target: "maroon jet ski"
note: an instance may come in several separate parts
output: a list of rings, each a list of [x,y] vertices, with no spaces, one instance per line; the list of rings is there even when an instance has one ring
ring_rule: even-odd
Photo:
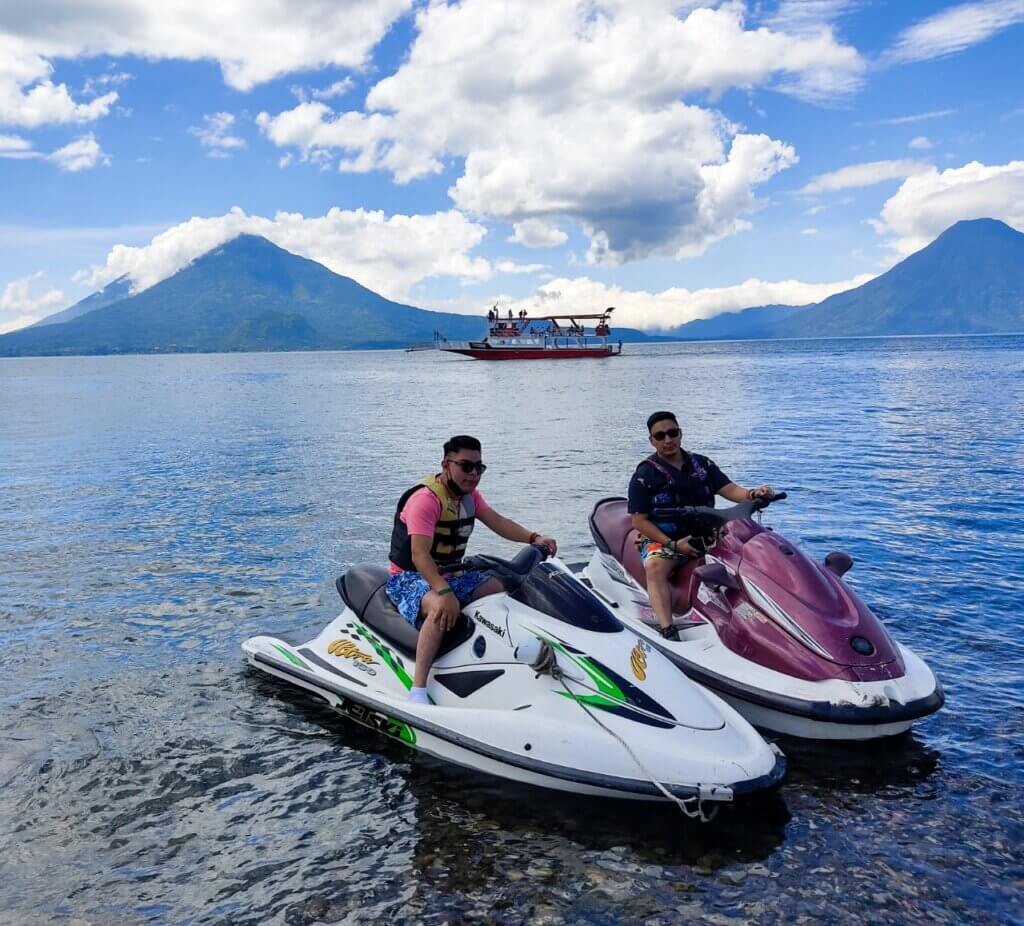
[[[624,497],[600,500],[589,519],[597,549],[582,576],[613,607],[617,616],[669,656],[693,680],[702,683],[735,707],[746,719],[762,729],[810,739],[865,740],[903,733],[918,719],[936,712],[944,703],[943,689],[928,666],[910,650],[900,645],[842,578],[854,563],[848,554],[835,551],[819,564],[778,533],[754,520],[755,513],[786,497],[784,493],[722,509],[695,507],[654,510],[654,517],[684,520],[699,526],[705,554],[682,565],[672,578],[673,621],[681,637],[678,642],[662,639],[645,588],[645,575]]]

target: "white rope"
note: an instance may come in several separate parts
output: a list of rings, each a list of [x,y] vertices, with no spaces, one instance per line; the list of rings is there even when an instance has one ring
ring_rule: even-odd
[[[712,807],[710,813],[705,812],[702,799],[699,795],[689,798],[680,798],[670,792],[646,767],[636,755],[625,740],[602,722],[585,703],[577,699],[564,680],[565,674],[555,659],[551,658],[550,664],[544,664],[544,669],[549,670],[553,678],[559,681],[570,696],[598,726],[619,743],[641,771],[667,799],[675,803],[682,813],[689,819],[698,819],[702,822],[709,822],[714,819],[720,809],[716,806]]]

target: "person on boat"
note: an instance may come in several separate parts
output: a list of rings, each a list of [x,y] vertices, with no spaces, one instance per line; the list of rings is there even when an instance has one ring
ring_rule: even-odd
[[[655,508],[672,508],[688,506],[714,506],[716,494],[734,503],[775,494],[771,487],[746,488],[735,483],[709,458],[683,449],[680,441],[681,433],[675,413],[668,411],[656,411],[647,418],[648,439],[655,452],[638,465],[630,481],[628,492],[628,508],[633,526],[641,536],[639,547],[645,570],[647,591],[662,636],[669,640],[679,640],[678,632],[672,622],[670,578],[675,569],[689,558],[702,555],[699,540],[686,533],[686,525],[671,521],[653,520],[652,513]]]
[[[389,556],[389,577],[384,590],[405,619],[419,630],[411,701],[430,704],[426,690],[428,673],[445,633],[455,626],[463,606],[476,599],[504,590],[500,581],[481,572],[460,568],[476,519],[500,536],[511,541],[543,544],[553,555],[557,550],[557,541],[537,531],[531,531],[492,509],[477,488],[486,467],[481,458],[481,444],[474,436],[456,435],[444,443],[441,472],[428,477],[402,494],[396,507]]]

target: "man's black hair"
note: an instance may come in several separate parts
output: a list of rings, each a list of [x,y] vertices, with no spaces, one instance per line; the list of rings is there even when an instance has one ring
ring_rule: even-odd
[[[468,450],[481,452],[481,443],[477,438],[467,435],[455,435],[445,442],[443,449],[444,457],[462,450]]]
[[[678,427],[678,421],[674,413],[670,411],[656,411],[648,417],[647,422],[648,431],[650,432],[653,425],[659,421],[668,419],[673,421]]]

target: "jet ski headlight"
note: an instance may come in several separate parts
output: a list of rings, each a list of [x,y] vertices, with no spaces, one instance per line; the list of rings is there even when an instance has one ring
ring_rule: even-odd
[[[792,636],[816,653],[828,659],[832,658],[829,652],[825,649],[792,618],[789,614],[762,589],[748,578],[744,577],[741,581],[748,596],[757,608],[769,616]]]
[[[851,648],[860,655],[865,656],[870,656],[875,654],[875,646],[868,640],[861,636],[855,636],[850,639]]]

